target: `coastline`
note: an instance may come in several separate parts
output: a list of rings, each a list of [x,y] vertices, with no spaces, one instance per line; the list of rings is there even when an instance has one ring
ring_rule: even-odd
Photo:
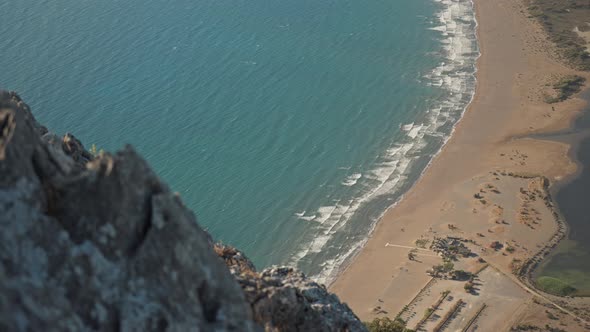
[[[547,246],[546,253],[540,252],[540,256],[531,257],[531,267],[526,276],[529,282],[533,282],[537,278],[544,275],[550,275],[557,272],[560,274],[574,271],[586,274],[588,269],[584,269],[584,262],[588,261],[587,257],[577,257],[575,264],[571,262],[564,264],[564,256],[576,255],[580,252],[573,252],[573,248],[563,249],[572,245],[579,249],[588,253],[587,244],[580,243],[579,238],[585,238],[583,234],[588,234],[585,226],[585,202],[579,200],[577,196],[587,197],[584,190],[587,186],[583,184],[588,177],[587,160],[588,146],[590,142],[590,88],[586,88],[578,96],[586,101],[584,112],[574,119],[570,128],[564,132],[549,133],[543,138],[551,140],[563,140],[570,144],[569,158],[577,164],[576,172],[556,182],[551,189],[551,194],[558,216],[564,223],[566,228],[561,241],[554,246]],[[590,290],[588,284],[579,279],[574,279],[567,282],[574,282],[573,286],[577,289],[573,296],[578,297],[590,297]],[[554,264],[559,265],[557,269]]]
[[[458,124],[464,116],[475,97],[477,66],[477,61],[481,55],[476,35],[477,31],[477,18],[475,13],[473,0],[466,0],[471,8],[468,13],[469,19],[465,21],[465,16],[449,17],[452,11],[464,14],[465,4],[450,0],[431,0],[440,6],[440,11],[436,13],[438,25],[434,24],[429,30],[441,32],[441,44],[445,54],[441,62],[428,74],[423,77],[429,81],[428,85],[436,86],[445,91],[447,95],[438,100],[438,106],[433,106],[424,115],[427,121],[419,123],[400,124],[400,128],[408,135],[409,140],[395,141],[389,150],[406,150],[402,155],[401,163],[407,163],[399,174],[402,181],[394,181],[393,187],[387,180],[361,200],[369,201],[374,198],[379,198],[380,187],[392,187],[385,191],[391,190],[395,198],[392,204],[386,207],[370,226],[367,232],[368,236],[353,244],[347,253],[335,258],[334,263],[312,277],[328,286],[334,283],[340,273],[353,262],[366,244],[378,223],[388,211],[397,205],[416,182],[421,178],[444,148],[452,137]],[[428,136],[437,137],[443,137],[442,141],[432,154],[427,154],[428,160],[424,166],[414,174],[415,158],[406,154],[424,153],[423,147],[427,145]],[[474,42],[475,48],[471,49],[467,46],[467,52],[457,54],[453,46],[460,45],[460,51],[464,51],[465,43]],[[473,23],[473,31],[463,30]],[[466,103],[463,98],[465,94],[470,98]],[[414,181],[407,181],[408,177],[415,177]],[[397,172],[399,165],[394,167]],[[369,172],[377,171],[378,167]],[[444,129],[450,125],[450,130]]]
[[[415,246],[415,240],[458,234],[462,237],[474,241],[487,243],[493,240],[518,245],[515,254],[486,252],[479,255],[493,266],[510,276],[514,260],[524,260],[533,256],[536,248],[547,242],[558,229],[551,211],[538,207],[538,221],[528,222],[521,212],[536,202],[522,196],[522,188],[536,188],[529,181],[508,176],[490,176],[499,172],[537,175],[546,177],[552,184],[575,172],[577,165],[568,157],[569,145],[561,142],[553,142],[513,137],[550,132],[569,127],[581,107],[582,101],[575,98],[552,106],[542,102],[542,92],[549,79],[556,75],[578,73],[557,62],[540,26],[527,17],[523,5],[504,0],[492,3],[474,0],[480,56],[477,62],[477,85],[475,94],[464,115],[456,125],[450,138],[413,186],[395,205],[388,209],[376,226],[364,247],[341,272],[330,288],[352,307],[363,320],[386,316],[393,318],[430,280],[424,271],[441,260],[436,255],[420,256],[421,262],[408,261],[408,249]],[[520,292],[514,291],[511,298],[513,305],[495,309],[495,323],[490,319],[482,323],[489,328],[506,328],[518,319],[529,316],[537,310],[531,303],[532,295],[520,286]],[[502,193],[479,205],[472,197],[474,190],[490,183],[502,188]],[[493,304],[494,292],[490,291],[488,302]],[[515,283],[507,277],[506,284]],[[484,237],[476,236],[485,233]]]

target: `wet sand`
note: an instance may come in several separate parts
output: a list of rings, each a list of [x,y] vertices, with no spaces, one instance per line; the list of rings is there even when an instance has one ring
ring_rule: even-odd
[[[477,87],[474,99],[450,140],[423,175],[398,204],[387,211],[364,248],[329,288],[345,300],[363,321],[384,316],[394,318],[431,279],[425,272],[441,259],[427,256],[414,262],[408,259],[408,248],[416,245],[416,240],[453,235],[478,242],[476,251],[495,268],[517,284],[516,277],[511,276],[514,260],[522,261],[532,256],[556,233],[558,226],[551,210],[542,204],[543,188],[538,182],[545,178],[552,183],[576,172],[576,164],[568,156],[569,147],[567,143],[526,138],[515,138],[567,128],[584,105],[584,101],[576,98],[552,105],[544,103],[544,95],[548,85],[558,77],[576,72],[560,64],[556,59],[554,48],[546,39],[541,27],[529,18],[521,1],[501,0],[491,1],[475,0],[478,23],[478,38],[482,55],[478,60]],[[529,310],[541,310],[530,304],[532,294],[523,291],[509,311],[498,306],[486,309],[495,311],[493,318],[506,326],[493,328],[507,329],[520,318],[530,316]],[[492,241],[514,245],[516,252],[485,250]]]

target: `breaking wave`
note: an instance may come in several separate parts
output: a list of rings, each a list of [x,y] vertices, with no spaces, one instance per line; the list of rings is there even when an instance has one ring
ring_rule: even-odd
[[[427,84],[444,91],[444,97],[436,102],[437,106],[427,110],[419,123],[402,124],[399,128],[405,135],[396,137],[369,170],[348,175],[340,184],[344,186],[359,188],[354,197],[334,200],[332,204],[321,206],[314,211],[298,213],[296,217],[313,223],[313,237],[300,244],[297,252],[291,258],[289,263],[305,267],[317,281],[328,284],[333,280],[346,261],[359,251],[366,242],[378,219],[382,216],[386,209],[396,203],[410,184],[407,179],[416,180],[448,140],[456,125],[474,96],[476,81],[476,63],[479,53],[476,37],[476,20],[472,0],[434,0],[441,5],[430,30],[440,32],[442,48],[441,53],[443,61],[424,77]],[[369,218],[363,223],[365,227],[360,234],[351,231],[351,221],[356,219]],[[383,201],[380,211],[371,213],[360,210],[373,208],[366,205],[379,199]]]

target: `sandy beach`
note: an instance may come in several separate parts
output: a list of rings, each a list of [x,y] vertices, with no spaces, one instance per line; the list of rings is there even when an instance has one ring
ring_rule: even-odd
[[[574,97],[559,103],[547,104],[544,99],[548,84],[565,75],[576,74],[590,78],[588,74],[570,69],[559,62],[541,27],[527,15],[525,5],[519,0],[475,1],[479,43],[481,54],[478,63],[476,94],[450,140],[418,181],[397,205],[389,209],[379,222],[366,245],[330,287],[365,322],[376,317],[402,317],[410,327],[431,331],[460,298],[461,308],[446,325],[454,330],[479,326],[481,331],[508,330],[513,326],[533,321],[537,324],[566,324],[568,331],[584,331],[588,319],[567,308],[590,307],[590,300],[579,299],[567,301],[538,293],[511,272],[552,240],[561,227],[548,198],[547,186],[575,172],[577,166],[568,156],[569,146],[563,143],[530,139],[527,135],[553,131],[568,127],[584,105],[584,101]],[[469,240],[468,247],[478,254],[478,258],[460,259],[454,267],[478,273],[477,292],[469,294],[463,290],[463,282],[433,278],[425,272],[443,260],[426,245],[415,252],[416,259],[410,260],[408,252],[418,245],[416,240],[426,243],[448,235]],[[436,303],[444,290],[451,292],[435,307],[435,315],[422,323],[423,311]],[[488,246],[496,240],[504,247],[495,251]],[[548,319],[547,311],[558,317],[558,321]]]

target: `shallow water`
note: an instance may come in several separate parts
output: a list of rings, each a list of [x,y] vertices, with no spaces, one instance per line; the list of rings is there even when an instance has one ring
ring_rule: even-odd
[[[72,132],[88,145],[114,151],[126,143],[133,144],[197,215],[199,221],[215,238],[241,248],[259,267],[271,264],[292,263],[324,281],[334,274],[335,268],[360,246],[379,216],[410,186],[445,141],[472,96],[475,83],[475,60],[478,55],[471,2],[443,0],[361,1],[346,0],[216,1],[106,0],[12,0],[0,2],[0,10],[5,13],[0,30],[1,87],[18,91],[33,109],[39,121],[58,133]]]
[[[578,174],[557,185],[553,196],[556,203],[569,228],[569,232],[567,238],[559,244],[546,262],[541,265],[536,273],[536,277],[547,276],[558,278],[570,284],[577,289],[577,295],[590,296],[590,206],[589,201],[590,195],[590,107],[588,105],[581,117],[576,120],[572,128],[563,132],[545,136],[548,138],[568,141],[573,144],[572,155],[578,162],[580,167]],[[583,92],[582,97],[590,102],[590,90]]]

